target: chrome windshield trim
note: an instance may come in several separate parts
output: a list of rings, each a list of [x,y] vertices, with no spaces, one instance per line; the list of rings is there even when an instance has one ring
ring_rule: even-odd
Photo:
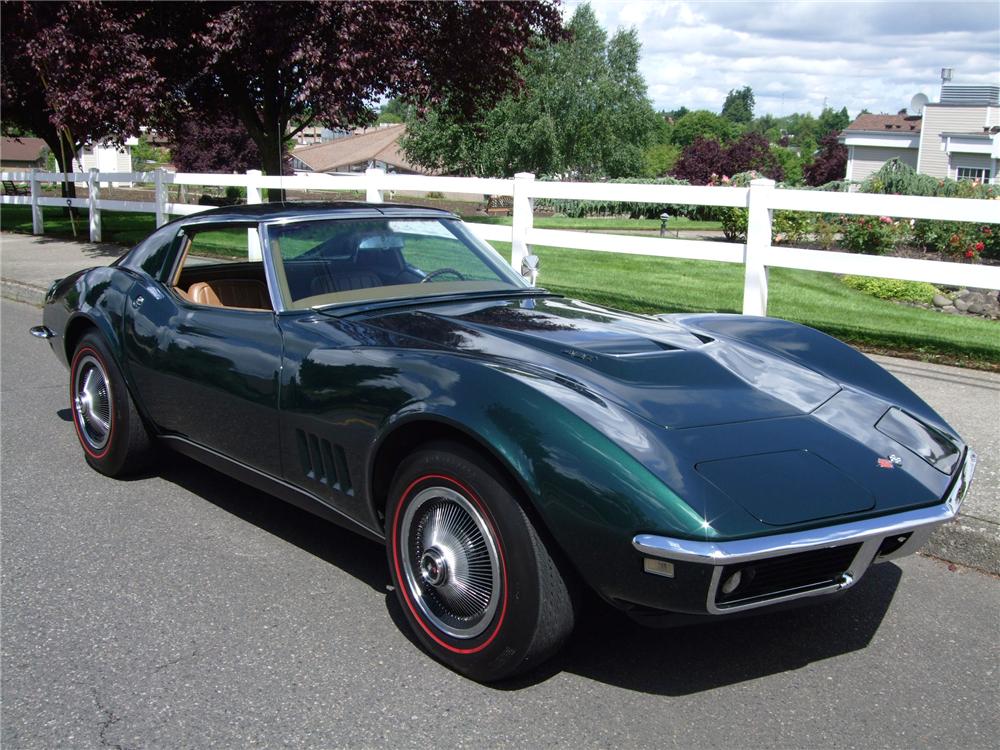
[[[638,534],[632,541],[634,548],[643,554],[668,559],[715,565],[719,566],[850,543],[942,524],[956,517],[970,486],[976,465],[976,454],[969,449],[959,473],[943,503],[924,508],[853,522],[803,531],[746,539],[719,542],[688,540],[648,534]]]
[[[265,280],[275,313],[281,314],[287,309],[277,276],[276,263],[271,248],[270,239],[268,235],[269,222],[260,222],[257,227],[257,235],[262,256],[262,262],[265,273]]]

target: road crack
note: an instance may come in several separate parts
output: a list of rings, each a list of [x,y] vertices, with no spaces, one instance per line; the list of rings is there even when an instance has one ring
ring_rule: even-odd
[[[189,658],[193,658],[197,656],[198,651],[195,649],[189,654],[183,654],[160,665],[154,666],[154,672],[159,672],[172,666],[177,664],[182,661]]]
[[[101,747],[113,748],[115,750],[134,750],[120,743],[112,744],[107,738],[107,733],[110,728],[121,720],[112,710],[104,706],[96,689],[92,687],[92,694],[95,705],[98,710],[105,717],[99,728],[99,739]]]

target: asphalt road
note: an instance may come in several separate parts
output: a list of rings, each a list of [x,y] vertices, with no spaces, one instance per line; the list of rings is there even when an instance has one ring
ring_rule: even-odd
[[[730,622],[662,631],[642,629],[611,611],[596,608],[560,658],[527,679],[497,687],[482,687],[455,675],[426,657],[401,628],[381,548],[182,458],[165,456],[157,475],[126,482],[107,479],[86,468],[69,420],[66,375],[43,343],[26,335],[40,313],[27,305],[3,301],[2,314],[2,475],[2,632],[2,747],[13,748],[344,747],[523,747],[994,747],[1000,732],[1000,580],[920,556],[879,566],[842,598],[810,608]]]

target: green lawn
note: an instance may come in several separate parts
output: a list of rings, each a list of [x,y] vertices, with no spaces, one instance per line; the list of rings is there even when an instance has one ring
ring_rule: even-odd
[[[533,223],[534,228],[555,229],[563,229],[610,232],[631,230],[658,231],[660,227],[660,221],[655,219],[601,218],[597,217],[573,218],[562,216],[535,217]],[[717,221],[700,221],[688,219],[684,217],[672,217],[668,224],[668,230],[721,230],[721,223]],[[468,222],[510,226],[512,217],[471,215],[462,218]]]
[[[810,325],[854,344],[887,352],[941,359],[959,364],[996,369],[1000,364],[1000,323],[978,318],[953,316],[883,301],[847,287],[833,274],[775,268],[770,271],[769,314]],[[532,248],[541,258],[540,285],[559,293],[621,309],[647,313],[702,311],[740,312],[744,272],[740,264],[658,258],[536,246]],[[103,212],[104,240],[132,245],[154,228],[152,215]],[[0,226],[7,231],[31,232],[30,209],[19,206],[0,209]],[[46,208],[46,234],[72,236],[69,220],[57,208]],[[87,239],[86,214],[77,219],[77,238]],[[494,243],[503,256],[509,257],[509,243]],[[622,222],[627,220],[591,219],[586,222]],[[219,254],[235,255],[220,244]],[[490,218],[490,223],[504,223],[504,219]],[[536,223],[560,221],[554,217]],[[607,229],[607,223],[594,226]]]
[[[101,211],[103,241],[128,246],[134,245],[155,230],[155,218],[153,214],[107,211]],[[81,241],[89,241],[89,221],[86,209],[80,209],[75,219],[75,235],[72,221],[65,213],[65,208],[46,206],[43,210],[44,231],[48,235],[75,238]],[[32,233],[31,207],[3,205],[0,209],[0,229],[13,232]]]

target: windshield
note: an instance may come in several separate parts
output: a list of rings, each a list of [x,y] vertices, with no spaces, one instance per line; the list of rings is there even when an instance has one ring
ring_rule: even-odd
[[[528,286],[490,246],[473,236],[460,220],[443,218],[365,219],[313,220],[272,225],[267,228],[268,241],[275,264],[280,289],[288,309],[301,309],[322,306],[472,292],[524,290]]]

